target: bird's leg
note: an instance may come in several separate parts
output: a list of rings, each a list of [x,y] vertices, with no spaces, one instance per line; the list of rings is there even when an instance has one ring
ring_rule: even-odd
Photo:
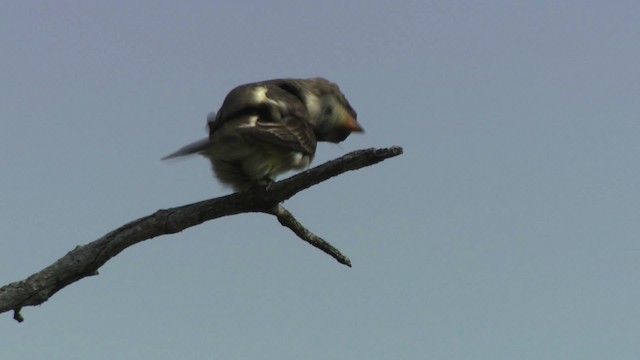
[[[268,176],[263,176],[265,177],[258,179],[260,180],[255,180],[246,187],[245,189],[254,189],[258,188],[266,191],[267,190],[275,183],[275,180]]]
[[[265,190],[269,190],[269,189],[275,181],[275,180],[268,176],[266,176],[260,181],[261,185],[264,185]]]

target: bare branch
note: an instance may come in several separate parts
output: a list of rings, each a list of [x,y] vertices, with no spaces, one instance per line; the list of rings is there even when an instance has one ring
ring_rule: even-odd
[[[303,226],[289,211],[285,209],[282,205],[278,204],[268,212],[276,216],[280,223],[293,231],[301,239],[307,242],[313,246],[323,251],[334,258],[339,262],[350,267],[352,266],[349,258],[341,253],[338,249],[323,239],[314,234]]]
[[[330,178],[351,170],[356,170],[379,162],[402,153],[402,147],[358,150],[271,185],[268,189],[254,189],[178,207],[156,211],[154,214],[132,221],[88,244],[76,247],[54,263],[24,280],[11,283],[0,288],[0,313],[13,310],[15,321],[22,322],[23,318],[20,312],[23,307],[39,305],[45,302],[55,293],[68,285],[85,277],[99,274],[98,270],[102,265],[128,247],[140,242],[162,235],[176,233],[188,228],[216,218],[247,212],[261,212],[276,215],[281,224],[293,230],[300,238],[330,255],[343,264],[350,266],[349,259],[328,243],[307,230],[285,209],[279,204],[301,191]]]

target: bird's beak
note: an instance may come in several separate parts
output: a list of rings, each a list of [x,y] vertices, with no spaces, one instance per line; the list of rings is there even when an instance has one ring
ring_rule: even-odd
[[[348,130],[354,132],[364,132],[364,130],[354,117],[348,114],[347,113],[343,121],[343,127]]]

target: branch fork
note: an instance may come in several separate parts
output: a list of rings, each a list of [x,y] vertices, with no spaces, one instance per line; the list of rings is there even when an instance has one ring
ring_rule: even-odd
[[[14,310],[13,318],[21,323],[24,319],[20,312],[23,307],[39,305],[45,302],[59,290],[85,277],[98,275],[98,270],[102,265],[128,247],[140,242],[162,235],[176,233],[191,227],[216,218],[248,212],[259,212],[274,215],[282,225],[290,229],[302,240],[330,255],[340,263],[351,267],[351,261],[336,248],[304,227],[281,203],[303,190],[348,171],[362,168],[402,154],[402,147],[393,146],[388,148],[357,150],[281,181],[274,183],[267,189],[253,189],[174,208],[159,210],[152,214],[130,222],[94,241],[77,247],[47,267],[23,280],[8,284],[0,288],[0,313]]]

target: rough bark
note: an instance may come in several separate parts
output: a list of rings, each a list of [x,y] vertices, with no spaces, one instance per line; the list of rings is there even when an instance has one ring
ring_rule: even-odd
[[[282,225],[290,229],[303,240],[331,256],[341,263],[351,267],[351,261],[336,248],[304,227],[281,203],[303,190],[347,171],[359,169],[401,154],[403,148],[394,146],[389,148],[358,150],[271,185],[268,189],[254,189],[178,207],[159,210],[148,216],[130,222],[94,241],[77,247],[47,267],[23,280],[8,284],[0,288],[0,314],[13,309],[15,321],[22,322],[23,318],[20,312],[23,307],[39,305],[45,302],[59,290],[85,277],[98,275],[98,269],[109,260],[128,247],[140,242],[162,235],[175,233],[210,220],[225,216],[248,212],[260,212],[274,215]]]

